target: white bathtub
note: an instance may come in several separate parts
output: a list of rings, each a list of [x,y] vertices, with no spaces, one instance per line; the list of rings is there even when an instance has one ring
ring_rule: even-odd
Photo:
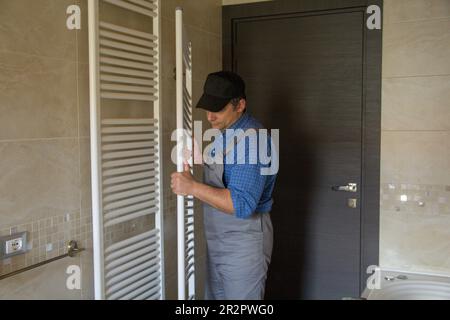
[[[413,273],[409,273],[396,271],[382,270],[380,280],[381,280],[379,289],[366,289],[362,296],[363,299],[372,300],[450,300],[450,277],[441,275],[436,275]]]

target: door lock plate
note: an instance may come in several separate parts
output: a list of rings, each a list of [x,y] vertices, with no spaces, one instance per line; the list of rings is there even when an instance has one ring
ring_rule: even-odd
[[[351,198],[349,199],[348,200],[348,207],[352,208],[356,208],[357,206],[357,199]]]

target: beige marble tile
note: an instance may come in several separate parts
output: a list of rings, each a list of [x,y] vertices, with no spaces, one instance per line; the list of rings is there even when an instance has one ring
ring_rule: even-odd
[[[416,77],[383,79],[382,84],[382,130],[450,130],[450,76],[436,77]]]
[[[401,244],[407,233],[407,223],[408,213],[402,212],[380,211],[380,267],[388,267],[397,266],[402,263],[402,259]]]
[[[209,31],[214,34],[218,36],[222,36],[222,7],[221,2],[216,0],[215,2],[212,2],[209,15],[208,14],[209,20]]]
[[[165,296],[166,300],[176,300],[178,299],[177,282],[177,276],[176,274],[172,274],[170,275],[166,275],[166,279],[165,284],[166,293]]]
[[[66,26],[66,20],[68,16],[66,12],[67,7],[75,3],[70,0],[16,0],[12,1],[4,0],[1,3],[2,10],[0,12],[0,51],[8,51],[18,53],[24,53],[67,60],[74,61],[76,57],[76,31],[68,30]]]
[[[381,240],[380,245],[380,265],[386,268],[390,268],[420,272],[431,272],[448,273],[450,269],[450,259],[448,255],[450,248],[450,218],[442,216],[431,216],[427,217],[403,213],[390,213],[382,212],[381,217],[380,236]]]
[[[94,300],[94,276],[93,257],[93,253],[92,248],[86,248],[80,255],[81,267],[82,278],[81,295],[82,300]]]
[[[208,66],[208,73],[219,71],[223,69],[222,66],[222,37],[220,36],[210,35],[209,38],[209,45]]]
[[[0,143],[0,170],[3,174],[0,177],[0,220],[2,226],[17,225],[31,220],[37,220],[41,218],[59,215],[79,210],[80,202],[79,161],[79,151],[77,139],[62,139],[58,140],[11,142]]]
[[[186,28],[189,36],[192,42],[192,49],[193,71],[193,80],[200,81],[205,81],[207,76],[209,72],[208,64],[209,50],[209,34],[201,30],[189,26]]]
[[[176,6],[175,4],[175,0],[166,0],[161,2],[161,14],[163,18],[175,20],[175,10]]]
[[[77,98],[76,63],[55,59],[43,58],[35,56],[0,52],[0,114],[0,140],[13,139],[68,137],[77,137]]]
[[[77,67],[78,67],[77,81],[78,101],[78,113],[79,137],[90,137],[90,117],[89,78],[89,64],[79,63]]]
[[[161,43],[162,49],[162,76],[164,80],[168,79],[169,80],[175,82],[176,55],[175,40],[175,21],[166,18],[162,18],[162,45]]]
[[[415,215],[408,215],[407,232],[403,242],[404,248],[404,259],[411,265],[411,269],[421,271],[450,272],[450,256],[446,253],[450,252],[450,217],[440,216],[434,216],[422,217]]]
[[[81,298],[81,290],[76,289],[72,290],[67,289],[66,282],[69,275],[66,272],[68,267],[72,265],[80,266],[80,258],[64,258],[18,275],[2,280],[0,284],[0,300],[11,300],[15,299],[24,300],[77,300]]]
[[[164,252],[165,258],[164,262],[165,266],[165,271],[167,275],[174,274],[172,273],[177,273],[177,223],[176,210],[172,211],[174,212],[168,213],[166,212],[164,219],[164,227],[165,233]]]
[[[80,199],[81,202],[80,207],[82,212],[92,207],[91,186],[91,171],[90,142],[90,138],[80,138]]]
[[[172,131],[176,129],[176,81],[172,78],[164,78],[162,81],[162,111],[163,131],[165,135],[169,133],[168,138],[170,142],[170,135]]]
[[[384,0],[384,23],[393,23],[407,21],[442,18],[450,17],[450,2],[447,0]]]
[[[166,3],[168,4],[163,3],[163,15],[168,18],[175,19],[175,8],[179,6],[183,8],[184,15],[183,15],[185,23],[190,26],[201,29],[206,32],[218,34],[221,32],[221,22],[220,20],[222,7],[220,0],[199,0],[195,1],[187,0],[171,0]]]
[[[450,74],[450,33],[450,19],[435,20],[384,25],[383,42],[383,77],[394,77],[426,75],[446,75]]]
[[[448,185],[450,181],[450,160],[449,148],[450,132],[415,132],[383,131],[381,139],[381,183],[388,183],[426,184],[443,185]]]
[[[88,16],[88,9],[87,0],[77,0],[79,6],[81,10],[81,29],[77,31],[77,58],[79,62],[87,64],[89,61],[89,39]]]
[[[206,267],[206,257],[203,253],[203,255],[199,256],[196,257],[196,268],[195,272],[196,292],[196,300],[204,300],[205,283]]]

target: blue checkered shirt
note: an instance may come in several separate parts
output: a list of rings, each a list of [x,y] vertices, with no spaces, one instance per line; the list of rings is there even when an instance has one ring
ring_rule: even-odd
[[[253,144],[249,143],[250,139],[247,135],[245,138],[237,142],[233,154],[228,153],[224,159],[224,169],[223,182],[225,187],[230,190],[231,196],[236,217],[243,219],[249,218],[254,213],[265,213],[270,212],[273,204],[272,194],[276,178],[276,174],[272,175],[261,175],[261,168],[270,167],[270,163],[266,164],[262,164],[258,157],[256,163],[250,161],[250,152],[254,152],[253,154],[258,155],[258,149],[260,143],[265,142],[257,140],[257,144]],[[241,129],[244,131],[248,129],[263,129],[263,125],[246,112],[240,118],[227,129]],[[224,151],[226,149],[224,141],[228,147],[236,137],[222,130],[222,139],[215,139],[214,146],[210,155],[215,156],[215,149],[222,145]],[[265,143],[267,143],[267,156],[271,156],[271,152],[270,135]],[[245,149],[245,154],[238,151],[240,147]]]

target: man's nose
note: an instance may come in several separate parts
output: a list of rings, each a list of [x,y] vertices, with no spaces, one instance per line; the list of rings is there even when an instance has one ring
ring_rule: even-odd
[[[215,120],[216,119],[215,115],[211,112],[207,112],[207,120],[211,122]]]

